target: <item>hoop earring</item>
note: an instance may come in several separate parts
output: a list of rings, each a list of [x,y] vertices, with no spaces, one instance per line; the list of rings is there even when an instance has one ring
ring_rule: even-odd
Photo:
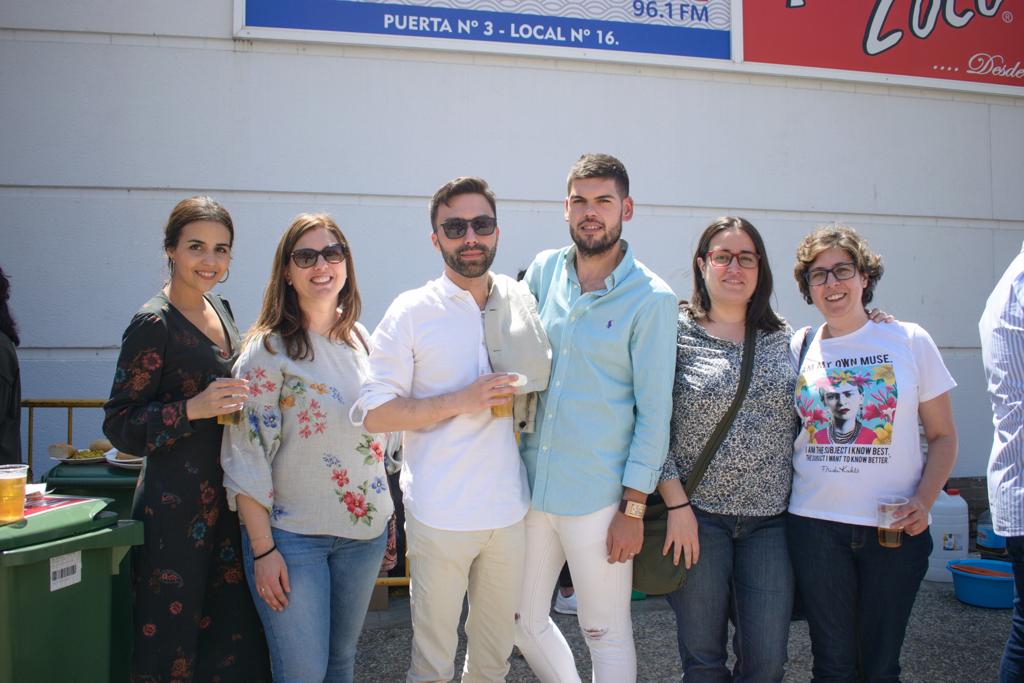
[[[168,258],[168,266],[169,272],[173,277],[174,271],[174,260],[169,257]]]
[[[226,282],[229,278],[230,271],[227,269],[224,277],[222,280],[218,281],[218,283],[222,283]]]

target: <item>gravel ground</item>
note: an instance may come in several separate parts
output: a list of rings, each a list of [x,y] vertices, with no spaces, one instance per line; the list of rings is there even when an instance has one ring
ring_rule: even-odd
[[[1011,611],[977,608],[959,602],[954,596],[952,584],[924,582],[917,597],[902,655],[904,683],[976,683],[996,680],[998,664],[1010,625]],[[410,659],[411,631],[407,598],[399,594],[392,597],[388,610],[370,613],[359,644],[355,679],[360,683],[401,683]],[[681,681],[681,671],[675,638],[674,616],[662,598],[633,602],[634,637],[637,644],[638,680],[647,683]],[[809,681],[811,660],[806,622],[793,622],[790,632],[786,682]],[[589,680],[591,675],[589,656],[575,617],[553,614],[555,619],[573,650],[582,680]],[[524,659],[515,651],[507,680],[511,683],[522,683],[536,681]],[[465,635],[460,627],[460,642],[456,657],[456,672],[460,672],[465,652]]]

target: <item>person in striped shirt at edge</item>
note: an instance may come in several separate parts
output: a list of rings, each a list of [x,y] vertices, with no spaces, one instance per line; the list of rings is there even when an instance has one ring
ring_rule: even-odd
[[[988,490],[991,513],[995,532],[1007,538],[1007,549],[1012,560],[1016,591],[1011,629],[1000,666],[999,681],[1005,683],[1024,681],[1024,607],[1020,601],[1024,590],[1024,437],[1024,420],[1021,413],[1024,401],[1024,249],[1011,263],[989,297],[979,324],[983,362],[994,413],[994,437],[988,468]]]

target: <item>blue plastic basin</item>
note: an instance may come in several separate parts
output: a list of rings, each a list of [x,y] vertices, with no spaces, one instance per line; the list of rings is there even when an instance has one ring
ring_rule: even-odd
[[[1012,577],[1012,563],[1002,561],[970,558],[968,559],[952,560],[947,563],[947,568],[952,574],[956,597],[962,602],[976,606],[990,608],[1012,608],[1014,598],[1014,581]],[[957,569],[952,565],[965,565],[1004,572],[1010,575],[1009,577],[991,577],[964,572]]]

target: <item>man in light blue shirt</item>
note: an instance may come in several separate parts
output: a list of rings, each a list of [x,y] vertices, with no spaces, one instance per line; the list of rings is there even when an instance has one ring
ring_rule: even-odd
[[[1024,606],[1020,603],[1024,591],[1024,413],[1024,278],[1024,250],[1009,266],[989,297],[979,324],[983,361],[988,383],[988,391],[993,404],[995,433],[988,468],[989,499],[995,532],[1007,537],[1007,549],[1011,557],[1017,591],[1010,634],[1001,663],[999,681],[1003,683],[1024,681]]]
[[[569,173],[565,213],[573,246],[539,253],[524,277],[537,299],[540,315],[552,345],[553,367],[547,391],[540,396],[535,433],[525,435],[522,450],[531,489],[531,509],[526,518],[527,551],[517,644],[540,681],[580,681],[571,652],[549,614],[551,597],[562,562],[568,561],[578,601],[578,615],[593,661],[594,680],[618,683],[636,680],[636,660],[630,616],[632,560],[643,542],[643,504],[658,482],[660,469],[667,451],[675,361],[677,299],[667,284],[637,260],[621,236],[622,224],[633,216],[627,171],[619,160],[604,154],[588,154],[580,158]]]

